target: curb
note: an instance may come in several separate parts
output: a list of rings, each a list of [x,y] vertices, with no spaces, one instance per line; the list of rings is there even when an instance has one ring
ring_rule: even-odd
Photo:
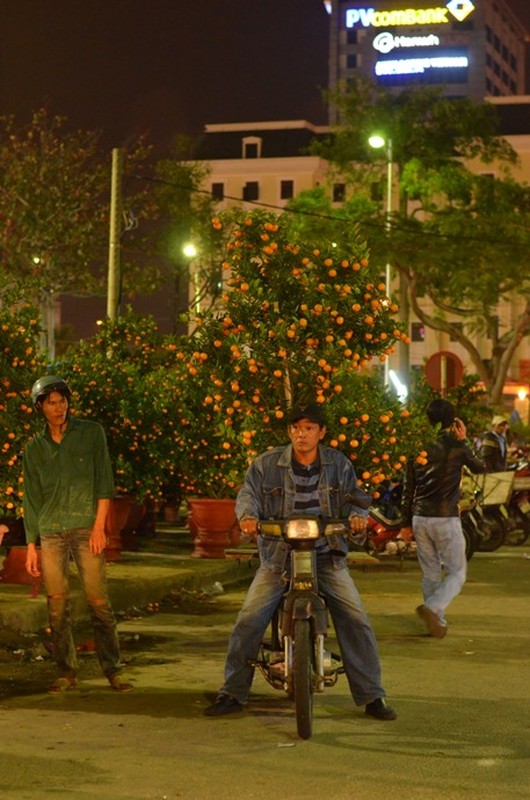
[[[217,581],[227,587],[251,579],[254,569],[249,563],[230,559],[200,559],[185,555],[176,555],[147,551],[142,552],[124,552],[120,560],[107,563],[107,576],[110,599],[117,617],[135,607],[140,609],[149,603],[161,601],[169,592],[184,589],[209,593]],[[32,587],[27,584],[14,584],[0,583],[0,627],[23,633],[37,632],[48,625],[48,615],[46,598],[42,587],[37,597],[32,597]],[[72,567],[70,580],[72,617],[75,623],[89,621],[89,611],[74,567]]]

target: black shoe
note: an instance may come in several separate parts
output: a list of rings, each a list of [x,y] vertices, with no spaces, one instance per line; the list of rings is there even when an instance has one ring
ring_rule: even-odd
[[[225,694],[221,694],[217,698],[214,703],[205,709],[205,715],[212,716],[220,716],[244,710],[243,709],[243,705],[238,701],[236,699]]]
[[[365,711],[366,714],[380,720],[395,720],[397,717],[395,710],[386,705],[384,698],[379,698],[365,705]]]

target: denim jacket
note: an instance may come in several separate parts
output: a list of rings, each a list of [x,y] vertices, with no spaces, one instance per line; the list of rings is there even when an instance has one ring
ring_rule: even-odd
[[[261,520],[289,517],[293,513],[296,493],[295,478],[291,467],[292,444],[267,451],[256,458],[247,471],[243,485],[238,494],[236,504],[236,513],[240,522],[245,516]],[[322,516],[345,519],[352,515],[367,516],[367,510],[354,503],[354,493],[359,497],[367,497],[358,489],[356,475],[353,465],[344,454],[331,448],[319,445],[319,457],[321,469],[318,487]],[[260,535],[258,541],[261,561],[274,571],[283,572],[289,549],[284,540]],[[337,535],[328,539],[330,548],[345,555],[349,551],[346,537]]]

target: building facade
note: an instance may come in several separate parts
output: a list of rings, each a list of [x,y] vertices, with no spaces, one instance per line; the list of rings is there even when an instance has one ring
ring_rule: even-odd
[[[390,89],[400,91],[405,87],[421,85],[439,86],[447,97],[469,97],[481,101],[486,97],[522,95],[525,90],[525,40],[527,33],[522,25],[502,0],[443,0],[439,3],[423,0],[332,0],[330,6],[329,88],[333,89],[341,82],[362,76]],[[335,122],[334,111],[330,108],[330,123]]]

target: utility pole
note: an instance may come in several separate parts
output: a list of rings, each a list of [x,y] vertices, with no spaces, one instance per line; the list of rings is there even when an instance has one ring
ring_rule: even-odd
[[[107,317],[112,320],[117,318],[121,297],[121,253],[122,199],[121,195],[123,167],[123,149],[113,148],[112,153],[110,219],[109,244],[108,279],[107,304]]]

